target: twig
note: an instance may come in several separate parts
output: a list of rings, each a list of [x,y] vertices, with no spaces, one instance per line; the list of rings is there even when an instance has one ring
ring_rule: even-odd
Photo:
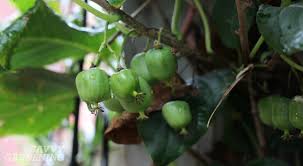
[[[238,15],[239,25],[239,34],[241,47],[241,51],[242,55],[244,58],[244,62],[247,63],[248,63],[249,55],[249,47],[248,36],[246,26],[245,9],[246,9],[245,5],[240,1],[242,0],[235,0],[236,2],[236,6]]]
[[[159,29],[155,28],[149,28],[145,26],[141,23],[137,21],[129,15],[119,9],[117,9],[109,5],[106,1],[107,0],[92,0],[96,3],[99,4],[102,8],[110,13],[113,13],[119,15],[122,21],[126,24],[131,28],[134,29],[137,34],[148,37],[155,40],[157,39],[159,31]],[[208,58],[203,57],[201,54],[201,50],[197,50],[189,49],[187,45],[183,42],[178,41],[176,37],[170,32],[166,30],[164,30],[162,34],[162,36],[161,40],[163,43],[168,45],[176,49],[182,53],[182,55],[189,56],[193,58],[202,62],[208,63],[210,62]]]
[[[227,98],[230,93],[236,86],[248,73],[248,72],[254,68],[254,66],[255,65],[251,64],[249,65],[241,71],[238,74],[235,80],[224,92],[218,103],[210,116],[207,123],[207,127],[209,127],[212,119],[213,119],[213,117],[217,111],[218,109],[226,98]]]
[[[266,143],[262,126],[259,118],[257,105],[254,96],[253,83],[252,76],[252,72],[249,73],[248,86],[249,97],[251,108],[251,112],[253,119],[256,131],[256,134],[258,139],[259,145],[261,147],[257,148],[258,157],[260,158],[263,158],[264,156]]]

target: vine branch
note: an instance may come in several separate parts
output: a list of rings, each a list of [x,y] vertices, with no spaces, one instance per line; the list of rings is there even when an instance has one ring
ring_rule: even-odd
[[[119,9],[115,8],[108,4],[106,0],[91,0],[93,1],[99,5],[105,10],[109,13],[114,14],[116,14],[120,16],[120,20],[126,24],[132,29],[139,35],[145,36],[155,40],[158,38],[158,34],[160,30],[156,28],[150,28],[135,20],[134,18],[127,14],[123,11]],[[184,42],[178,41],[176,37],[172,33],[167,30],[164,29],[161,38],[161,42],[174,48],[179,51],[184,55],[191,57],[194,59],[204,62],[208,63],[210,62],[208,58],[202,56],[201,51],[201,50],[194,49],[190,49]]]
[[[238,15],[239,25],[239,35],[240,39],[241,49],[242,56],[244,56],[244,59],[245,63],[248,63],[249,55],[249,44],[247,31],[246,26],[245,14],[245,10],[247,6],[247,4],[245,4],[239,0],[235,0],[236,4],[237,11]]]

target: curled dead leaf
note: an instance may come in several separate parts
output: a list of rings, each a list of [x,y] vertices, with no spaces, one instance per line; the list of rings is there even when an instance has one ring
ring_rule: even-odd
[[[137,144],[141,143],[141,139],[138,133],[136,123],[138,114],[134,113],[123,112],[121,116],[113,119],[108,127],[105,132],[105,137],[110,140],[118,144]]]

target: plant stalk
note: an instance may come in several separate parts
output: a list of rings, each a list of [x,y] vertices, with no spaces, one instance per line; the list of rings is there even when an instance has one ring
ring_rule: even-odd
[[[243,59],[245,64],[248,63],[249,57],[249,44],[247,30],[246,25],[245,8],[247,8],[243,5],[243,1],[239,0],[235,0],[236,4],[237,11],[238,15],[239,25],[239,33],[241,48],[241,53],[244,58]]]
[[[181,40],[182,36],[179,26],[179,23],[181,15],[182,4],[182,0],[175,0],[174,10],[173,13],[171,25],[171,30],[174,35],[179,39],[177,40]]]
[[[205,41],[206,49],[207,53],[211,54],[215,53],[214,52],[211,45],[211,34],[208,21],[205,11],[204,11],[201,2],[200,4],[200,0],[194,0],[194,2],[198,10],[203,23],[204,30],[205,36]]]
[[[296,63],[291,59],[285,55],[282,54],[280,55],[281,59],[282,59],[289,65],[293,68],[302,72],[303,72],[303,66],[300,65]]]
[[[261,35],[254,47],[250,53],[249,57],[250,57],[252,60],[260,48],[264,41],[264,37],[262,36]]]

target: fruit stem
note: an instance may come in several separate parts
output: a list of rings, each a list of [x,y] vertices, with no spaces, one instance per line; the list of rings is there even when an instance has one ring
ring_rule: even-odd
[[[182,135],[187,135],[188,134],[188,130],[187,132],[186,128],[182,128],[179,134]]]
[[[94,62],[94,66],[99,66],[101,61],[101,54],[103,50],[103,49],[108,48],[109,50],[113,50],[109,47],[111,46],[108,46],[107,41],[107,35],[108,27],[109,23],[107,22],[106,21],[104,32],[103,40],[98,50],[98,53]]]
[[[198,10],[203,23],[204,30],[205,34],[205,41],[207,53],[212,54],[214,53],[212,48],[211,45],[211,34],[210,32],[208,20],[204,11],[201,2],[200,4],[200,0],[194,0],[194,2]]]
[[[144,120],[149,118],[150,117],[146,116],[144,112],[139,112],[139,117],[138,115],[137,120]]]
[[[182,0],[175,0],[174,10],[173,13],[171,25],[171,30],[174,35],[176,35],[176,36],[179,41],[182,37],[182,35],[179,28],[178,29],[178,24],[180,19],[182,6]]]
[[[98,17],[111,23],[114,22],[118,21],[120,18],[120,16],[118,15],[109,15],[101,12],[92,7],[83,1],[81,0],[74,0],[75,4],[76,3],[83,8],[94,15]]]
[[[161,44],[161,37],[163,30],[162,26],[159,30],[158,35],[158,37],[154,44],[154,47],[158,49],[160,49],[162,47]]]

